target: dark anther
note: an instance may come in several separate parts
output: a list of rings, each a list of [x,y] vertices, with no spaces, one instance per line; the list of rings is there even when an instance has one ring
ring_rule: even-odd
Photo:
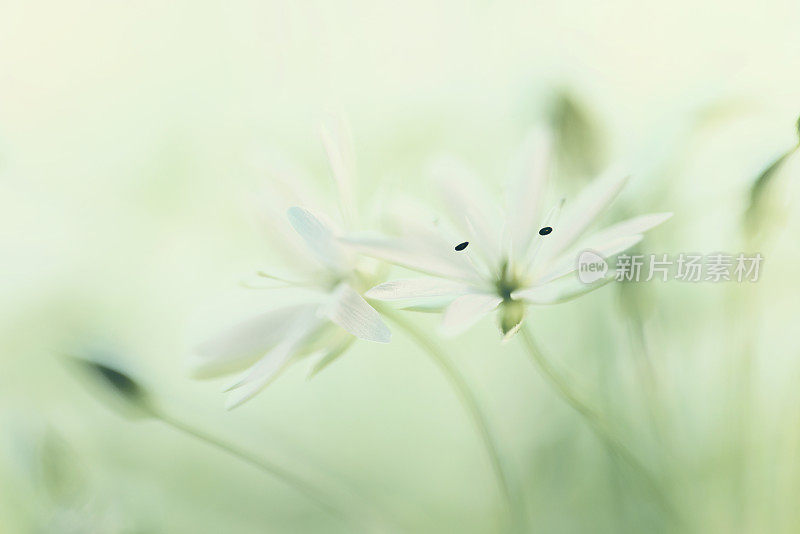
[[[469,242],[467,241],[464,242],[459,244],[455,246],[455,251],[462,251],[468,247]]]
[[[552,227],[547,226],[542,228],[541,228],[538,233],[543,236],[546,235],[550,234],[552,231],[553,230]]]

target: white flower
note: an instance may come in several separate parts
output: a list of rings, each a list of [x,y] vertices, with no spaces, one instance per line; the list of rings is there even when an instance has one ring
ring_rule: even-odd
[[[288,247],[295,262],[291,269],[302,278],[290,280],[262,273],[258,274],[286,287],[295,287],[310,293],[299,303],[274,309],[251,318],[196,347],[191,356],[189,364],[192,374],[199,378],[207,378],[245,369],[240,377],[227,389],[230,393],[226,406],[229,410],[250,399],[270,383],[286,366],[302,357],[312,358],[315,362],[309,374],[316,373],[343,353],[356,338],[382,343],[390,342],[391,333],[378,314],[361,296],[362,292],[380,280],[369,264],[374,263],[357,256],[339,241],[343,233],[342,226],[352,222],[356,216],[349,171],[344,148],[323,130],[323,138],[338,192],[341,226],[311,209],[294,206],[287,210],[288,221],[306,250],[300,251]]]
[[[587,230],[617,195],[628,180],[623,173],[610,172],[598,178],[583,191],[574,202],[566,203],[562,200],[545,210],[542,204],[549,168],[551,141],[548,131],[539,130],[532,133],[523,145],[520,169],[507,192],[505,217],[492,205],[465,168],[452,163],[437,166],[438,174],[444,186],[444,199],[456,232],[449,232],[444,223],[407,219],[402,223],[405,233],[397,238],[361,236],[344,238],[355,251],[436,277],[394,280],[373,287],[365,295],[370,298],[404,303],[406,308],[436,310],[445,304],[442,331],[451,335],[462,331],[496,309],[500,309],[500,327],[505,336],[513,335],[521,325],[527,306],[561,302],[577,297],[610,281],[609,276],[590,284],[583,284],[575,275],[578,253],[588,249],[608,258],[633,246],[643,238],[643,233],[668,219],[672,213],[655,213],[632,218],[585,236]]]

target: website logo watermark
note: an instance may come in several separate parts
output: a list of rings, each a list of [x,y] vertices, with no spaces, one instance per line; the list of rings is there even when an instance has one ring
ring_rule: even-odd
[[[613,270],[614,280],[621,282],[648,282],[652,280],[666,281],[671,280],[694,283],[701,282],[758,282],[764,257],[759,253],[744,253],[732,254],[716,252],[711,254],[682,253],[675,255],[663,254],[633,255],[621,254],[617,255]],[[606,277],[611,267],[608,260],[596,251],[587,249],[581,252],[577,259],[577,275],[580,281],[587,285]]]
[[[577,274],[580,281],[586,284],[590,284],[604,278],[609,269],[608,263],[604,257],[598,253],[592,250],[585,250],[578,256],[577,270]]]

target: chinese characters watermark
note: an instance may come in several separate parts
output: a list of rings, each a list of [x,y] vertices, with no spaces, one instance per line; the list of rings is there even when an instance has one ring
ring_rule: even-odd
[[[677,255],[661,254],[641,254],[635,255],[621,254],[617,256],[613,272],[614,280],[621,282],[648,282],[654,280],[666,282],[671,279],[682,282],[758,282],[764,257],[759,253],[750,253],[727,254],[718,252],[710,254],[689,254],[681,253]],[[585,250],[579,255],[577,263],[577,275],[581,282],[589,284],[605,277],[610,268],[607,260],[595,251]]]

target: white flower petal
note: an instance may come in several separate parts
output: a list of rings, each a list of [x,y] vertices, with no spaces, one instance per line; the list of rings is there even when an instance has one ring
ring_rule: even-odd
[[[319,353],[311,358],[314,362],[308,371],[307,378],[311,378],[328,366],[341,356],[352,344],[357,339],[353,336],[347,335],[342,341],[325,350],[319,351]]]
[[[301,288],[320,287],[320,282],[327,279],[331,274],[326,270],[319,268],[312,257],[307,260],[313,265],[318,267],[315,273],[299,271],[290,276],[283,276],[261,270],[257,271],[254,276],[249,276],[241,280],[239,285],[247,289],[264,290],[277,290],[289,288]]]
[[[332,175],[338,191],[338,199],[343,218],[347,222],[352,224],[356,217],[356,207],[354,181],[354,172],[352,158],[352,152],[349,141],[349,133],[346,129],[344,124],[339,124],[335,133],[324,127],[320,129],[321,138],[328,157]]]
[[[348,284],[342,283],[334,291],[329,301],[318,310],[319,315],[326,317],[353,335],[361,339],[382,343],[388,343],[391,339],[391,332],[381,319],[380,314],[373,308],[354,290]]]
[[[226,410],[231,410],[241,405],[255,396],[274,380],[287,365],[292,353],[287,351],[283,351],[277,352],[277,349],[266,356],[264,361],[258,363],[263,365],[258,368],[253,370],[252,379],[240,385],[228,395],[225,405]]]
[[[549,239],[551,234],[541,235],[537,232],[533,238],[532,242],[524,258],[525,272],[529,271],[536,262],[538,254],[541,249],[543,244]],[[548,227],[552,228],[557,225],[564,202],[562,198],[558,203],[549,210],[541,224],[541,228]]]
[[[641,233],[636,235],[626,236],[617,238],[601,243],[596,243],[586,242],[586,246],[582,246],[569,253],[562,255],[559,259],[554,262],[554,266],[537,278],[539,284],[543,284],[569,274],[577,269],[577,263],[580,253],[586,250],[591,250],[602,257],[607,259],[632,247],[642,240],[644,236]]]
[[[444,238],[445,230],[442,226],[442,218],[441,214],[416,198],[400,191],[393,191],[385,201],[384,208],[376,219],[382,220],[385,225],[390,228],[392,233],[405,236],[425,235],[428,240],[440,240],[447,243],[453,242],[453,237]]]
[[[618,194],[627,181],[628,177],[616,170],[612,170],[599,177],[582,191],[573,204],[568,203],[559,226],[554,228],[550,238],[543,247],[542,256],[547,259],[555,257],[575,243],[581,235],[610,204]]]
[[[465,293],[469,290],[467,285],[447,280],[432,278],[417,278],[415,279],[402,279],[386,282],[373,287],[365,293],[365,297],[381,300],[394,300],[429,297],[455,296]]]
[[[286,334],[285,338],[274,348],[244,373],[229,387],[224,391],[232,391],[226,402],[226,409],[230,410],[242,404],[252,398],[276,378],[286,367],[290,363],[291,359],[303,346],[307,338],[321,326],[320,320],[316,317],[304,324],[298,325]]]
[[[644,234],[636,234],[612,239],[604,242],[595,244],[589,243],[590,246],[595,246],[594,250],[595,250],[605,257],[609,258],[618,254],[632,247],[640,242],[644,238]]]
[[[672,213],[653,213],[631,218],[608,227],[590,236],[582,241],[568,253],[555,260],[552,267],[539,278],[543,282],[558,278],[575,270],[577,258],[582,251],[591,250],[606,258],[616,255],[632,247],[643,239],[642,233],[662,223],[671,217]]]
[[[189,357],[188,366],[191,375],[196,378],[210,378],[241,369],[250,364],[277,344],[297,325],[314,320],[317,304],[304,304],[271,310],[251,318],[238,324],[219,335],[197,346]]]
[[[665,213],[657,213],[647,214],[631,218],[612,225],[595,233],[585,240],[590,243],[602,243],[614,240],[618,238],[641,234],[661,224],[672,217],[672,213],[667,212]]]
[[[502,224],[501,214],[490,200],[492,196],[482,187],[480,182],[464,164],[452,158],[442,158],[433,165],[431,171],[438,184],[444,204],[451,218],[465,233],[463,240],[473,240],[473,247],[490,268],[498,267],[500,259],[499,240],[501,236]]]
[[[256,213],[261,227],[270,246],[271,252],[285,260],[290,260],[294,267],[295,275],[299,275],[304,278],[308,275],[312,275],[320,269],[319,263],[304,241],[297,238],[297,232],[289,225],[285,224],[286,209],[297,201],[293,198],[291,202],[278,200],[279,194],[275,193],[265,201],[266,206],[257,206]]]
[[[421,299],[411,299],[403,302],[399,309],[416,312],[425,313],[442,313],[454,299],[449,296],[447,297],[429,297]]]
[[[442,332],[446,335],[455,335],[467,329],[474,324],[481,318],[495,309],[502,302],[502,298],[495,295],[479,293],[464,295],[454,300],[447,308],[444,315],[442,325]]]
[[[341,241],[362,254],[425,273],[437,276],[471,282],[479,281],[481,277],[476,267],[469,262],[468,256],[455,251],[449,245],[445,250],[440,246],[436,249],[432,248],[436,243],[427,241],[422,236],[418,239],[407,238],[390,238],[359,236],[341,237]]]
[[[560,303],[571,300],[605,285],[614,280],[614,276],[610,275],[588,284],[583,283],[576,277],[553,281],[542,285],[526,289],[515,291],[512,295],[513,299],[523,300],[531,304],[539,304],[539,305]]]
[[[346,269],[348,264],[346,254],[330,226],[309,210],[301,207],[294,206],[287,210],[287,216],[291,225],[304,240],[309,249],[325,266],[337,270]]]
[[[552,135],[548,128],[540,127],[528,134],[521,147],[517,160],[514,179],[508,188],[508,195],[506,202],[508,211],[507,218],[511,232],[512,248],[518,258],[524,257],[532,239],[537,235],[542,203],[542,199],[550,168],[552,145]]]
[[[279,344],[260,359],[233,382],[227,386],[224,390],[226,392],[234,391],[240,389],[249,384],[258,384],[258,389],[253,394],[265,386],[267,382],[275,377],[277,373],[288,360],[293,353],[296,343],[295,339],[285,339]],[[231,404],[238,405],[246,399],[237,398],[239,402],[233,401],[229,398],[228,407],[232,408]],[[252,388],[246,388],[246,391],[252,391]],[[248,400],[253,395],[248,395]]]

